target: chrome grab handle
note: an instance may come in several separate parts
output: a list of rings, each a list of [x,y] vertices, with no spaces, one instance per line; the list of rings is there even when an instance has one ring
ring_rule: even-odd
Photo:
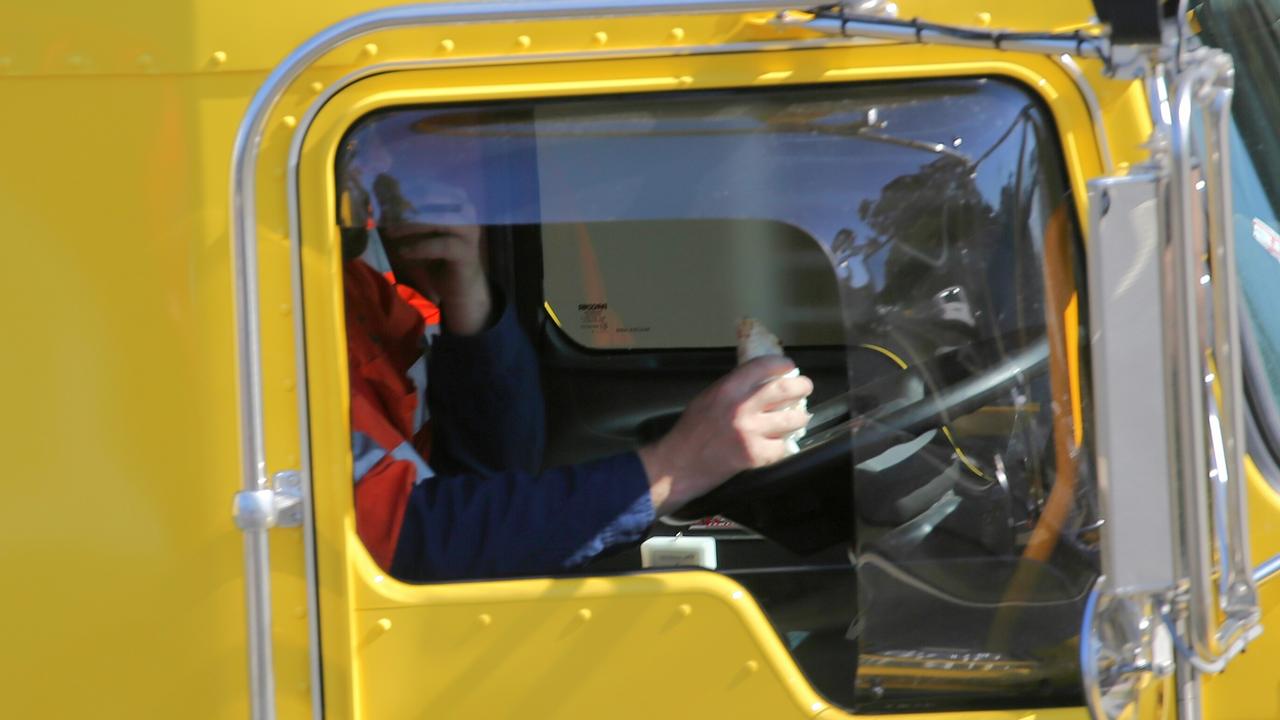
[[[1238,453],[1234,479],[1231,474],[1232,457],[1228,448],[1218,401],[1214,394],[1212,380],[1204,383],[1208,412],[1211,452],[1214,459],[1214,469],[1209,472],[1216,553],[1219,563],[1217,589],[1217,607],[1224,615],[1224,622],[1213,631],[1214,635],[1206,640],[1218,642],[1216,656],[1207,658],[1198,648],[1195,653],[1202,662],[1214,662],[1228,658],[1237,653],[1261,619],[1254,568],[1250,566],[1247,530],[1244,514],[1243,451]],[[1191,616],[1193,649],[1199,639],[1194,611]],[[1207,621],[1211,623],[1216,619],[1210,614]],[[1212,624],[1206,624],[1203,629],[1212,629]]]
[[[1191,648],[1199,662],[1214,667],[1238,652],[1256,628],[1260,615],[1248,544],[1243,465],[1243,401],[1237,297],[1230,188],[1229,136],[1233,67],[1228,54],[1204,49],[1195,63],[1179,76],[1173,99],[1171,153],[1173,160],[1172,208],[1174,285],[1180,327],[1176,382],[1181,428],[1178,464],[1186,527],[1184,536]],[[1204,284],[1204,246],[1196,235],[1197,215],[1207,209],[1207,249],[1211,265],[1211,337],[1202,337],[1194,329],[1210,321],[1203,317],[1195,289]],[[1206,147],[1196,154],[1192,138],[1193,112],[1198,109],[1205,127]],[[1208,202],[1200,202],[1192,158],[1201,157]],[[1222,401],[1213,393],[1215,379]]]
[[[1244,462],[1245,444],[1245,419],[1244,381],[1239,320],[1239,283],[1236,271],[1235,242],[1233,229],[1234,215],[1230,168],[1230,135],[1234,69],[1228,66],[1215,85],[1205,114],[1206,136],[1212,139],[1208,165],[1212,175],[1209,183],[1210,243],[1213,267],[1227,269],[1212,280],[1214,306],[1214,358],[1231,372],[1222,379],[1223,417],[1230,430],[1223,433],[1224,450],[1228,469],[1234,482],[1223,482],[1226,523],[1234,535],[1232,544],[1220,556],[1227,567],[1221,581],[1225,593],[1219,596],[1220,607],[1229,619],[1238,618],[1249,629],[1260,620],[1260,608],[1250,555]]]
[[[1230,522],[1227,507],[1230,490],[1230,476],[1232,471],[1228,469],[1228,461],[1218,403],[1213,391],[1214,385],[1211,375],[1206,377],[1204,385],[1207,410],[1211,462],[1208,474],[1210,505],[1212,513],[1213,540],[1216,548],[1216,557],[1220,559],[1228,557],[1231,551]],[[1219,599],[1226,597],[1229,591],[1230,579],[1228,573],[1219,573],[1217,590]]]

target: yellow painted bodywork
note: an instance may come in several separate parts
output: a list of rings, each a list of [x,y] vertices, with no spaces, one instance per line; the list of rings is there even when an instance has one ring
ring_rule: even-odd
[[[0,656],[0,715],[7,717],[246,717],[248,708],[242,540],[230,517],[231,497],[242,485],[228,199],[233,135],[254,91],[283,56],[321,28],[378,4],[362,0],[316,0],[303,5],[199,0],[115,4],[57,0],[6,6],[0,26],[0,206],[7,259],[0,266],[6,348],[1,354],[6,502],[0,505],[0,563],[10,578],[0,603],[5,651]],[[380,576],[354,534],[338,256],[333,225],[332,163],[337,138],[364,111],[403,103],[981,74],[1009,76],[1042,95],[1058,125],[1073,190],[1083,213],[1084,183],[1104,168],[1093,123],[1079,92],[1061,68],[1046,58],[964,49],[876,46],[785,50],[781,44],[810,37],[803,29],[775,30],[759,15],[532,23],[390,31],[349,43],[306,72],[283,99],[269,124],[257,173],[268,472],[299,467],[304,432],[312,442],[326,717],[845,717],[809,688],[755,603],[726,577],[700,571],[606,578],[408,586]],[[305,563],[300,529],[271,531],[276,705],[281,719],[312,717]],[[398,72],[358,82],[335,97],[309,131],[299,172],[311,427],[300,426],[286,192],[287,151],[297,123],[320,92],[357,67],[422,57],[487,65]],[[900,1],[904,15],[1014,29],[1063,29],[1083,26],[1092,11],[1087,3]],[[1097,63],[1082,63],[1100,102],[1115,165],[1141,162],[1148,121],[1140,87],[1103,79]],[[1254,482],[1254,552],[1280,544],[1275,493]],[[900,717],[1063,720],[1086,717],[1076,708]],[[533,63],[541,54],[650,48],[657,57]],[[669,49],[734,43],[774,49],[723,55],[662,55]],[[1280,635],[1266,635],[1246,661],[1275,659]],[[1230,674],[1210,687],[1207,706],[1235,677]],[[1245,682],[1263,684],[1264,669],[1254,669]]]
[[[1206,718],[1230,718],[1234,720],[1269,720],[1280,717],[1280,672],[1277,668],[1277,660],[1280,656],[1280,583],[1274,579],[1260,587],[1263,634],[1249,645],[1245,653],[1231,662],[1222,674],[1206,678],[1203,703]],[[1280,495],[1252,462],[1246,462],[1251,552],[1256,565],[1280,553]]]

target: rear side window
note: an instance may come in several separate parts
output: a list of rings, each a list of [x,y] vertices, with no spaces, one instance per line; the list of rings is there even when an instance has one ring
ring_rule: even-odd
[[[575,463],[638,447],[665,433],[691,396],[733,367],[737,322],[747,316],[767,325],[816,388],[808,403],[814,417],[797,454],[769,468],[744,474],[651,529],[647,544],[594,559],[582,573],[635,572],[666,564],[714,569],[751,591],[812,685],[834,703],[867,712],[1080,704],[1076,643],[1085,599],[1097,574],[1098,521],[1089,466],[1088,391],[1079,235],[1053,126],[1046,111],[1026,88],[991,78],[756,91],[730,91],[394,109],[366,117],[352,129],[338,158],[339,222],[352,248],[376,256],[380,176],[404,186],[446,184],[465,195],[488,244],[490,273],[536,346],[547,410],[546,465]]]
[[[1245,0],[1237,2],[1208,2],[1192,3],[1204,42],[1231,52],[1235,66],[1231,156],[1232,183],[1237,263],[1243,298],[1242,311],[1247,316],[1259,363],[1249,370],[1253,405],[1273,455],[1280,452],[1275,409],[1280,401],[1280,316],[1274,311],[1280,301],[1280,144],[1272,120],[1280,109],[1280,91],[1272,78],[1280,56],[1280,3],[1275,0]]]

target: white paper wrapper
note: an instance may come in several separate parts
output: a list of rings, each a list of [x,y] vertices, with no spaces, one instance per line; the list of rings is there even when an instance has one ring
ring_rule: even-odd
[[[743,364],[755,358],[772,355],[786,356],[778,338],[761,323],[753,318],[743,318],[738,324],[738,345],[737,349],[738,365]],[[786,448],[788,456],[799,451],[798,442],[805,434],[806,429],[802,428],[786,437]],[[802,399],[787,408],[807,411],[807,401]],[[795,368],[784,377],[799,377],[799,369]]]

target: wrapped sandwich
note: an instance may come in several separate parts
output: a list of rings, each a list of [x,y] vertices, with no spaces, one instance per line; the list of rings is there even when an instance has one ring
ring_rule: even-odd
[[[758,357],[773,355],[786,356],[778,338],[761,323],[753,318],[744,318],[739,322],[738,329],[737,357],[739,366]],[[793,454],[799,451],[798,441],[804,436],[806,430],[802,428],[786,437],[787,455]],[[807,411],[807,401],[802,399],[787,408]],[[785,377],[799,377],[799,368],[794,368]]]

